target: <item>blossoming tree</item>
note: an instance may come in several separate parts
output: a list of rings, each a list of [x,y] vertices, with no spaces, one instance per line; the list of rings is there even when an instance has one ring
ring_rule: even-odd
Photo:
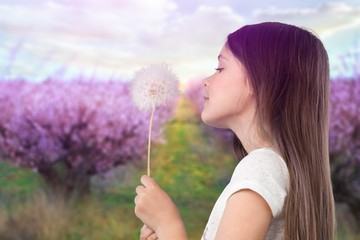
[[[331,82],[330,132],[330,156],[332,173],[332,177],[335,200],[339,202],[346,202],[357,219],[358,226],[360,227],[360,75],[351,79],[338,79]]]
[[[110,170],[116,166],[141,159],[146,151],[148,120],[149,122],[149,113],[139,111],[132,103],[129,92],[129,84],[121,82],[106,82],[80,81],[64,82],[52,80],[41,83],[31,83],[22,81],[0,82],[0,151],[4,160],[21,167],[30,168],[39,173],[52,190],[67,197],[74,193],[84,195],[90,191],[90,177],[96,174],[104,175]],[[162,140],[162,125],[173,116],[170,105],[159,108],[153,122],[154,128],[152,139],[156,141]]]

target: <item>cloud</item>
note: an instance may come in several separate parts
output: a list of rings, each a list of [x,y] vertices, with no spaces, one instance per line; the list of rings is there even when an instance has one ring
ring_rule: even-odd
[[[200,6],[192,13],[185,15],[178,11],[177,5],[169,0],[158,0],[149,2],[138,0],[117,1],[113,0],[99,1],[82,1],[78,0],[57,2],[53,1],[48,1],[42,4],[0,4],[0,25],[5,26],[0,32],[13,39],[7,40],[8,44],[15,44],[14,39],[25,42],[21,49],[28,56],[32,56],[42,62],[41,57],[46,58],[60,66],[67,64],[69,68],[90,71],[89,69],[112,73],[116,72],[119,76],[130,77],[137,68],[156,62],[168,62],[180,71],[186,73],[182,76],[186,78],[193,74],[199,74],[199,68],[191,67],[202,63],[210,57],[215,59],[228,33],[238,28],[243,21],[229,6],[217,7]],[[28,73],[30,65],[27,65],[26,69]],[[16,66],[26,66],[20,63]]]
[[[86,39],[86,40],[110,38],[117,40],[125,39],[129,40],[136,36],[137,32],[144,31],[157,31],[176,8],[176,5],[166,0],[160,0],[152,1],[151,4],[139,0],[127,1],[117,1],[113,0],[97,1],[93,0],[89,1],[65,1],[60,3],[55,1],[48,1],[41,5],[36,5],[28,4],[24,5],[0,4],[0,23],[5,26],[6,31],[13,34],[21,34],[35,37],[45,35],[51,36],[52,35],[69,38],[69,40],[75,39]]]
[[[148,56],[156,55],[159,60],[169,61],[176,66],[178,71],[185,74],[181,74],[184,78],[188,78],[193,74],[208,74],[212,68],[215,68],[217,63],[217,56],[229,33],[235,30],[243,24],[244,19],[236,14],[230,7],[225,6],[217,8],[206,6],[199,6],[194,12],[188,15],[181,15],[175,16],[165,24],[161,32],[156,34],[149,32],[142,33],[141,37],[137,43],[137,49],[144,54]],[[201,65],[207,65],[207,71]]]
[[[217,61],[216,57],[226,39],[228,34],[245,24],[264,21],[282,21],[309,28],[317,32],[322,38],[329,37],[342,30],[360,26],[360,8],[354,8],[342,3],[326,3],[314,8],[286,9],[275,7],[255,10],[249,19],[245,19],[241,14],[241,9],[234,9],[229,1],[223,5],[198,5],[190,11],[182,12],[181,7],[173,0],[154,0],[150,1],[136,0],[73,0],[23,1],[17,0],[10,3],[0,3],[0,74],[5,72],[10,76],[17,74],[40,78],[59,71],[74,74],[100,73],[104,76],[116,76],[127,79],[132,77],[133,72],[139,68],[154,63],[165,62],[170,64],[183,80],[212,73],[212,68],[216,67]],[[2,60],[8,58],[19,43],[21,46],[10,70],[4,70],[9,65]]]
[[[159,32],[168,18],[176,9],[176,5],[166,0],[159,0],[148,2],[138,0],[118,1],[113,0],[97,1],[78,1],[48,1],[33,5],[32,2],[20,4],[0,3],[0,34],[5,36],[0,47],[10,49],[14,46],[4,46],[5,43],[14,45],[20,41],[24,42],[22,52],[37,58],[49,52],[53,52],[51,61],[63,65],[65,60],[70,68],[109,68],[114,67],[125,68],[118,64],[124,61],[124,65],[130,62],[123,58],[134,57],[132,48],[136,47],[139,34],[148,31]],[[108,69],[113,73],[117,69]]]
[[[321,38],[326,38],[340,31],[351,28],[360,27],[360,8],[352,7],[340,2],[330,2],[319,5],[317,8],[291,9],[281,9],[276,7],[272,7],[265,9],[258,9],[254,11],[254,21],[281,21],[314,30]]]

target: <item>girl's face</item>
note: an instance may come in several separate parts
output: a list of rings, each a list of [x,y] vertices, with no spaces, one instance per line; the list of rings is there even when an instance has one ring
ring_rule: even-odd
[[[205,98],[204,108],[200,118],[207,124],[216,127],[234,129],[240,123],[244,121],[252,121],[255,113],[255,100],[243,66],[225,45],[222,49],[218,58],[218,67],[215,73],[204,80],[205,93],[204,100]]]

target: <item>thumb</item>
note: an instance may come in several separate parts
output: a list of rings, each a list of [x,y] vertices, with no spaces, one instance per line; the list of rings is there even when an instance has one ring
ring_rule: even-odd
[[[158,186],[158,185],[155,180],[151,177],[146,175],[143,175],[140,180],[142,184],[146,187],[154,187]]]

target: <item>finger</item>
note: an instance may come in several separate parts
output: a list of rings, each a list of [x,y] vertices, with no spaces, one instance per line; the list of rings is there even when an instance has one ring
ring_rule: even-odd
[[[154,232],[153,230],[145,225],[141,228],[140,233],[140,238],[141,240],[144,239],[148,239]]]
[[[153,232],[154,234],[154,230],[146,225],[145,223],[141,229],[141,232],[148,233],[150,233],[148,235],[152,234]]]
[[[157,233],[153,233],[146,239],[149,240],[157,240],[158,238],[156,234]]]
[[[146,224],[144,224],[141,229],[140,231],[142,231],[147,228],[148,228]]]
[[[143,175],[140,180],[142,184],[146,187],[155,186],[157,185],[153,178],[149,176],[145,175]]]
[[[135,196],[134,201],[135,205],[139,204],[138,203],[139,196]]]
[[[145,187],[141,185],[137,186],[135,190],[138,196],[139,195],[140,195],[144,193],[145,191]]]

